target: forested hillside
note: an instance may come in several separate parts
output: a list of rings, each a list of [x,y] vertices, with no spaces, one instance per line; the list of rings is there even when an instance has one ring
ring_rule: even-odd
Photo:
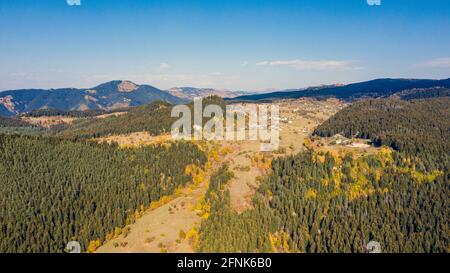
[[[393,97],[397,97],[405,100],[420,99],[434,98],[441,97],[450,97],[450,88],[445,88],[440,87],[436,88],[432,88],[418,89],[407,90],[394,94]]]
[[[373,154],[354,155],[350,152],[323,152],[314,150],[314,145],[306,144],[304,151],[298,154],[274,159],[267,177],[261,178],[261,183],[253,198],[253,209],[238,213],[231,207],[228,181],[234,176],[225,164],[211,176],[205,196],[200,202],[203,220],[193,243],[196,250],[202,252],[365,252],[367,242],[374,240],[380,242],[383,252],[448,252],[450,243],[449,214],[450,98],[446,97],[428,99],[413,99],[406,101],[395,99],[370,100],[357,102],[342,110],[315,130],[315,134],[324,137],[340,133],[348,137],[370,138],[376,146],[385,146]],[[185,170],[188,164],[204,164],[207,156],[194,145],[184,142],[130,149],[120,149],[116,145],[98,144],[79,139],[105,135],[144,131],[154,134],[168,132],[173,121],[170,117],[171,105],[166,103],[155,103],[133,109],[124,115],[98,119],[88,117],[60,132],[66,139],[10,135],[0,135],[0,224],[0,252],[62,252],[67,242],[74,240],[81,242],[83,251],[92,251],[103,242],[127,231],[123,227],[140,217],[150,203],[172,193],[192,179]],[[19,127],[25,124],[18,120],[2,119],[2,124]],[[213,97],[203,104],[216,103],[225,108],[223,100]]]
[[[448,121],[450,117],[447,99],[436,101],[403,102],[398,100],[390,101],[371,101],[358,103],[340,112],[317,131],[327,135],[336,133],[348,128],[348,135],[353,135],[358,131],[368,137],[381,135],[383,131],[400,126],[404,131],[389,135],[389,141],[380,137],[381,144],[403,143],[395,146],[397,152],[384,147],[376,154],[356,157],[349,152],[343,153],[318,152],[309,147],[298,155],[275,159],[272,163],[272,171],[268,178],[264,179],[253,199],[254,209],[238,214],[230,206],[229,192],[225,188],[212,195],[209,200],[211,207],[209,218],[202,223],[198,250],[204,252],[365,252],[367,243],[372,240],[379,241],[383,252],[448,252],[450,243],[449,216],[449,163],[444,154],[449,154]],[[384,118],[389,118],[394,127],[385,122]],[[413,129],[419,133],[417,137],[410,133]],[[402,115],[406,110],[410,117]],[[370,118],[365,115],[370,110]],[[430,122],[439,117],[439,121]],[[429,130],[429,138],[425,133]]]
[[[333,97],[345,100],[353,100],[365,98],[374,98],[387,97],[405,90],[418,89],[429,89],[439,87],[450,88],[450,79],[435,80],[423,79],[377,79],[369,81],[361,82],[346,85],[318,87],[313,87],[300,90],[291,91],[283,91],[268,93],[240,96],[231,100],[244,101],[266,100],[287,99],[291,99],[308,97],[317,98],[326,98]]]
[[[206,198],[207,206],[209,209],[209,217],[201,223],[199,241],[196,247],[199,252],[271,252],[269,238],[270,230],[276,229],[272,211],[259,200],[259,194],[255,195],[254,203],[257,204],[255,210],[248,210],[240,214],[233,210],[230,205],[230,192],[227,188],[227,184],[234,174],[229,171],[227,166],[223,166],[211,177],[209,189]]]
[[[97,110],[106,109],[108,110],[127,107],[132,107],[147,104],[156,101],[164,101],[175,104],[186,102],[182,99],[149,85],[139,85],[129,81],[123,81],[117,80],[104,83],[94,87],[85,89],[68,88],[52,89],[32,89],[10,90],[0,92],[0,115],[7,116],[12,116],[40,109],[81,110],[93,109]]]
[[[349,137],[355,137],[371,139],[376,146],[386,145],[400,151],[420,156],[431,164],[437,164],[441,167],[448,167],[450,163],[450,97],[440,98],[405,101],[384,99],[380,100],[370,100],[357,102],[344,109],[318,127],[314,133],[320,136],[331,136],[339,133]],[[441,160],[435,160],[436,157]]]
[[[0,133],[7,134],[38,134],[43,132],[43,128],[40,127],[35,125],[30,124],[17,118],[3,117],[0,116]]]
[[[125,134],[135,132],[146,131],[153,135],[171,132],[170,131],[171,126],[175,119],[170,117],[171,109],[171,105],[164,102],[156,102],[149,105],[145,105],[134,108],[125,115],[108,117],[103,119],[83,119],[78,121],[64,129],[58,134],[61,136],[71,138],[88,138],[105,136],[111,134]]]
[[[203,164],[206,160],[205,154],[193,144],[183,142],[136,149],[120,149],[113,145],[97,144],[90,142],[61,140],[50,138],[0,135],[0,179],[1,183],[0,194],[0,252],[62,252],[69,241],[76,240],[80,242],[83,251],[95,249],[104,240],[121,233],[121,228],[136,219],[150,203],[174,192],[176,188],[182,186],[192,178],[184,173],[186,166],[190,164]]]
[[[179,118],[172,118],[171,113],[173,105],[165,102],[155,102],[148,105],[144,105],[130,109],[127,114],[119,116],[113,116],[102,119],[87,119],[81,120],[72,125],[62,129],[57,135],[70,138],[85,138],[100,137],[108,135],[133,133],[145,131],[153,135],[157,135],[166,133],[170,133],[172,124]],[[203,108],[211,104],[216,104],[225,109],[225,103],[222,98],[216,96],[212,96],[203,99]],[[191,108],[192,118],[193,120],[193,105],[191,102],[188,106]]]

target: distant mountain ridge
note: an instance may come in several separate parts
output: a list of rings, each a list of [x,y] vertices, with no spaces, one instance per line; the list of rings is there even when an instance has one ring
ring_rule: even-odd
[[[180,98],[191,100],[197,97],[218,96],[225,98],[229,98],[246,95],[255,94],[251,92],[241,91],[232,91],[224,89],[205,88],[185,87],[175,87],[166,91],[171,94]]]
[[[281,91],[268,93],[243,96],[239,96],[231,99],[232,100],[249,101],[264,100],[287,99],[306,97],[324,98],[333,97],[346,100],[350,100],[367,97],[370,98],[383,97],[387,97],[399,92],[412,89],[420,89],[438,87],[450,88],[450,78],[448,79],[439,80],[421,79],[377,79],[369,81],[350,84],[346,85],[315,87],[293,91]]]
[[[174,96],[167,92],[148,85],[139,85],[129,81],[123,81],[117,80],[101,84],[95,87],[86,89],[67,88],[55,89],[31,89],[11,90],[0,92],[0,116],[11,116],[39,109],[78,110],[83,110],[102,109],[107,110],[141,105],[150,103],[154,101],[163,101],[175,104],[186,102],[185,100],[178,97]]]
[[[405,91],[412,90],[421,90],[419,96],[406,92],[410,98],[415,96],[428,97],[432,94],[425,89],[430,89],[434,96],[448,96],[448,91],[435,90],[432,88],[450,88],[450,78],[441,80],[419,79],[379,79],[345,85],[327,85],[295,90],[287,90],[260,94],[242,91],[233,91],[209,88],[181,87],[174,88],[164,91],[149,85],[139,85],[132,82],[119,80],[107,82],[92,88],[82,89],[71,88],[51,89],[31,89],[11,90],[0,92],[0,116],[12,116],[40,109],[53,109],[70,111],[99,110],[110,110],[143,105],[156,101],[163,101],[173,104],[185,103],[196,97],[204,97],[213,95],[222,97],[232,101],[249,101],[287,99],[306,97],[322,98],[333,97],[345,100],[352,100],[362,98],[388,97],[401,93],[405,97]]]

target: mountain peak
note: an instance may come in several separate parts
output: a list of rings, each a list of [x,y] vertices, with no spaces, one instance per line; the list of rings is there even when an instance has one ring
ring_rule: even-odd
[[[118,92],[122,92],[126,93],[131,92],[139,88],[139,85],[127,80],[114,80],[112,81],[106,82],[95,87],[92,89],[98,89],[117,90]]]
[[[139,87],[138,85],[130,81],[121,81],[118,85],[118,91],[121,92],[131,92],[135,90]]]
[[[108,109],[113,109],[147,104],[156,101],[164,101],[175,104],[184,102],[184,100],[149,85],[139,85],[127,80],[117,80],[104,83],[92,88],[86,89],[67,89],[67,88],[51,90],[11,90],[4,93],[0,93],[0,115],[6,116],[10,116],[38,109],[49,108],[60,110]]]

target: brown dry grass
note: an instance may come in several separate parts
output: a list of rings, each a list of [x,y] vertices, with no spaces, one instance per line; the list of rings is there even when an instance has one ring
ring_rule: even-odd
[[[171,140],[171,136],[167,134],[168,135],[153,136],[146,132],[137,132],[124,135],[115,135],[104,137],[93,139],[99,143],[106,142],[110,144],[114,142],[118,144],[122,147],[135,147],[148,145],[152,145],[166,142]]]
[[[46,128],[50,128],[51,126],[65,124],[71,124],[77,119],[72,117],[58,116],[50,116],[48,117],[22,117],[21,119],[24,121],[34,125],[38,125],[43,127]]]
[[[183,194],[164,205],[155,209],[149,210],[133,224],[128,226],[130,231],[126,238],[122,235],[105,243],[95,252],[102,253],[159,253],[165,250],[170,253],[189,253],[194,251],[187,239],[178,241],[180,229],[186,232],[192,228],[199,225],[201,218],[192,208],[200,197],[206,192],[205,184],[201,184],[199,187],[191,191],[187,188],[183,190]],[[123,242],[127,242],[125,246],[121,246]]]

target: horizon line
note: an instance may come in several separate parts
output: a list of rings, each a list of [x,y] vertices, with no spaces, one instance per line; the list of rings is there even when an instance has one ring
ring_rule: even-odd
[[[384,77],[374,78],[367,80],[353,82],[341,83],[343,82],[337,83],[323,84],[315,85],[311,85],[303,87],[283,88],[268,88],[264,90],[235,89],[221,88],[206,87],[182,86],[182,85],[171,87],[167,89],[158,88],[157,86],[147,83],[137,83],[130,80],[112,80],[104,82],[99,83],[94,86],[85,88],[75,87],[69,87],[47,88],[34,88],[36,87],[26,88],[10,89],[0,90],[0,93],[11,91],[34,90],[60,90],[65,89],[86,90],[95,88],[103,84],[114,82],[129,82],[134,84],[138,86],[150,86],[154,88],[158,89],[162,91],[168,91],[174,88],[187,88],[206,89],[221,90],[235,92],[247,92],[268,93],[291,90],[296,91],[311,88],[325,86],[341,85],[344,86],[353,84],[358,83],[368,82],[378,80],[389,80],[387,79],[396,80],[432,80],[437,81],[450,79],[450,75],[448,78],[406,78],[402,77],[398,78],[390,77]]]

